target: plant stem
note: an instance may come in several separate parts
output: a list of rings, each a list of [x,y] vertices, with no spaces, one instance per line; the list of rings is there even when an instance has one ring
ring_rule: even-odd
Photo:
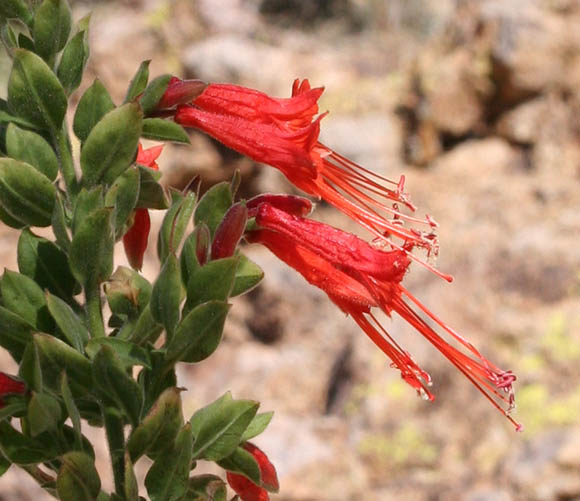
[[[90,333],[93,338],[104,337],[105,335],[104,323],[102,313],[100,288],[98,283],[94,285],[88,285],[85,287],[86,309]]]
[[[111,460],[111,462],[114,478],[115,490],[118,495],[123,496],[124,488],[124,458],[125,444],[123,424],[123,420],[118,410],[114,408],[102,406],[102,410]]]

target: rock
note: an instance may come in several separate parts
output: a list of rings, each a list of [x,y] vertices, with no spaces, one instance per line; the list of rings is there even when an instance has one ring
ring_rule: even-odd
[[[540,98],[529,100],[502,115],[499,120],[496,126],[497,132],[503,137],[513,142],[523,144],[533,144],[538,140],[543,121],[545,121],[550,110],[549,104],[545,98],[541,97]]]

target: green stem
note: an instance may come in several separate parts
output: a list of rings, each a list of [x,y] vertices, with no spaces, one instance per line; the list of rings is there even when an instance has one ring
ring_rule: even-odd
[[[118,495],[123,496],[124,488],[125,466],[124,459],[125,445],[123,420],[121,415],[117,409],[103,406],[102,410],[108,445],[111,459],[111,463],[114,477],[115,490]]]
[[[94,285],[89,285],[85,288],[86,308],[86,312],[88,320],[90,333],[93,338],[105,337],[104,323],[102,313],[101,297],[99,284]]]
[[[76,176],[71,148],[68,133],[66,129],[66,122],[65,122],[61,131],[56,135],[55,140],[62,173],[68,193],[74,197],[78,191],[78,182]]]

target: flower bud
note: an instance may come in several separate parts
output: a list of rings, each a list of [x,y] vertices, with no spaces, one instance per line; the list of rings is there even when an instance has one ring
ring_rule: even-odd
[[[222,221],[216,231],[212,245],[211,252],[212,259],[219,259],[229,257],[234,254],[236,247],[244,232],[248,215],[248,211],[245,204],[241,203],[236,203],[227,211]]]
[[[157,105],[157,109],[165,109],[172,108],[178,105],[190,103],[204,91],[208,84],[200,80],[182,80],[176,77],[172,77],[164,94]]]

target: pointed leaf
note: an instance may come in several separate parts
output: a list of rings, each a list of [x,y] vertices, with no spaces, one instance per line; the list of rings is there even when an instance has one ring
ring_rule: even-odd
[[[137,152],[137,148],[142,129],[142,113],[137,103],[128,103],[107,113],[92,129],[83,146],[81,153],[81,166],[83,174],[83,181],[86,186],[93,186],[103,179],[109,185],[129,167],[134,160]]]
[[[17,256],[19,269],[21,273],[30,277],[42,288],[51,292],[64,299],[69,299],[74,295],[77,284],[70,270],[67,255],[52,242],[36,235],[27,229],[22,232],[18,242]]]
[[[89,334],[88,330],[81,319],[77,315],[68,304],[61,299],[47,292],[46,299],[48,309],[55,321],[57,325],[73,348],[82,353],[89,339]]]
[[[171,362],[181,361],[191,363],[198,362],[210,356],[217,348],[221,340],[223,328],[229,307],[227,303],[220,301],[209,301],[198,306],[188,313],[179,325],[167,348],[166,359]]]
[[[33,132],[22,129],[11,123],[8,127],[6,133],[6,149],[9,156],[17,160],[22,161],[31,165],[47,177],[50,181],[54,181],[58,173],[58,160],[52,148],[46,140],[41,136]]]
[[[188,423],[182,429],[177,436],[174,445],[165,452],[154,462],[145,479],[145,485],[151,501],[166,501],[178,499],[185,493],[189,474],[192,456],[192,445],[193,439],[190,425]]]
[[[138,96],[144,91],[147,85],[148,80],[149,76],[149,68],[150,60],[146,60],[141,63],[138,69],[130,83],[124,102],[127,103],[134,100]]]
[[[83,73],[89,56],[88,34],[88,30],[82,30],[77,33],[67,44],[64,49],[63,53],[58,66],[57,75],[67,95],[69,95],[78,88],[82,80]]]
[[[133,464],[127,451],[125,454],[125,468],[124,489],[125,497],[124,501],[139,501],[139,489],[136,476],[134,471]]]
[[[103,345],[109,346],[117,355],[121,363],[125,369],[129,369],[135,365],[151,368],[151,362],[149,354],[147,350],[132,343],[121,339],[107,337],[93,339],[86,345],[86,352],[89,357],[95,358]]]
[[[119,357],[111,347],[103,344],[93,360],[93,377],[94,385],[101,390],[103,397],[112,399],[118,407],[122,409],[130,420],[133,426],[137,426],[143,402],[143,397],[141,388],[133,378],[128,375]]]
[[[19,362],[24,352],[24,348],[32,338],[33,325],[23,319],[18,315],[10,311],[4,307],[0,305],[0,346],[9,351],[15,360]]]
[[[37,10],[34,17],[33,34],[36,51],[40,55],[46,60],[60,51],[66,44],[71,29],[72,17],[70,8],[66,0],[44,0]]]
[[[214,300],[226,301],[232,289],[238,262],[238,257],[233,257],[211,261],[204,266],[198,268],[190,275],[187,287],[187,299],[184,308],[184,314],[190,311],[198,305],[207,301]]]
[[[147,454],[153,457],[157,456],[172,445],[179,431],[183,425],[183,418],[180,394],[180,390],[173,387],[165,390],[159,397],[147,415],[141,422],[138,427],[134,429],[127,443],[127,450],[129,451],[132,461],[136,462],[143,454]]]
[[[141,99],[141,105],[146,117],[154,110],[167,89],[170,80],[172,75],[161,75],[152,80],[147,87],[144,92]]]
[[[62,464],[58,474],[56,485],[60,501],[95,501],[101,489],[101,483],[100,478],[94,464],[94,459],[82,452],[72,451],[61,457]]]
[[[259,465],[252,455],[252,454],[240,447],[237,447],[231,455],[219,461],[218,465],[228,471],[243,475],[259,486],[261,483],[261,475]]]
[[[40,330],[44,330],[49,331],[52,323],[47,307],[44,293],[35,281],[27,276],[8,270],[6,270],[0,282],[0,289],[4,305],[7,309],[16,314],[31,325]]]
[[[75,436],[75,442],[78,450],[82,450],[83,446],[83,439],[81,425],[81,417],[78,409],[76,405],[68,383],[68,378],[66,372],[62,371],[60,379],[60,390],[68,415],[70,418],[72,423]]]
[[[10,158],[0,158],[0,204],[11,217],[27,225],[43,227],[50,225],[56,192],[54,187],[48,178],[30,165]]]
[[[57,400],[53,397],[45,393],[33,393],[29,403],[27,416],[32,438],[48,430],[55,430],[59,424],[62,418],[61,407]]]
[[[242,436],[241,441],[245,442],[257,436],[263,432],[266,428],[270,422],[274,414],[271,410],[270,412],[262,413],[256,415]]]
[[[196,412],[190,420],[195,440],[193,448],[194,459],[205,459],[211,461],[218,461],[232,454],[238,446],[242,435],[255,416],[259,406],[258,402],[247,400],[233,400],[229,391],[218,400]]]
[[[230,294],[233,297],[240,295],[252,289],[260,283],[264,276],[264,272],[258,265],[242,254],[238,254],[239,259],[232,290]]]
[[[151,299],[151,311],[153,318],[164,326],[170,338],[173,333],[175,328],[179,322],[182,284],[178,261],[174,255],[169,255],[153,287]]]
[[[99,283],[107,279],[112,274],[113,263],[114,236],[111,223],[112,213],[111,209],[106,208],[93,211],[85,220],[81,222],[77,231],[72,240],[70,255],[70,265],[72,273],[81,284],[92,284]]]
[[[206,192],[200,200],[195,212],[194,219],[195,227],[203,222],[209,227],[212,239],[216,230],[227,211],[231,206],[233,202],[229,183],[223,182],[215,185]]]
[[[167,209],[169,206],[166,193],[163,187],[158,182],[162,174],[148,167],[140,165],[137,166],[140,172],[140,181],[139,198],[136,207],[138,208]]]
[[[140,171],[136,166],[132,166],[117,178],[107,193],[105,199],[106,206],[115,208],[115,215],[114,222],[116,239],[119,239],[125,233],[127,223],[135,208],[139,197],[140,179]]]
[[[59,193],[57,192],[51,220],[52,229],[55,236],[56,242],[60,248],[66,252],[69,252],[71,240],[70,238],[66,221],[65,210],[62,199]]]
[[[77,137],[83,142],[85,142],[94,126],[109,112],[115,108],[115,106],[108,92],[100,80],[95,79],[94,83],[86,90],[80,100],[75,113],[73,124],[73,129]]]
[[[174,122],[159,118],[146,118],[143,122],[143,128],[142,137],[152,140],[163,141],[171,141],[181,143],[189,144],[190,140],[188,134],[182,126]]]
[[[167,212],[162,223],[158,238],[157,247],[158,255],[161,262],[164,262],[169,253],[175,253],[180,245],[194,210],[196,197],[194,193],[189,193],[184,197],[177,192],[173,192],[173,202],[172,206]]]
[[[40,128],[50,130],[54,133],[59,132],[67,109],[67,99],[62,85],[46,63],[37,55],[24,49],[15,49],[13,65],[8,84],[8,100],[9,108],[16,114]]]

